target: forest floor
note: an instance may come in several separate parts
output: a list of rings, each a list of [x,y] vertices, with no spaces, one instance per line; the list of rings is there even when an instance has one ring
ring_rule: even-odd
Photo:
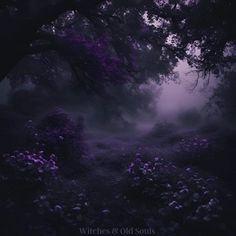
[[[89,152],[87,158],[90,158],[90,171],[83,175],[80,180],[85,190],[92,200],[92,205],[97,207],[97,209],[101,214],[101,218],[104,218],[104,214],[108,214],[107,219],[102,222],[106,225],[113,225],[117,221],[126,226],[138,224],[148,227],[155,225],[155,215],[152,211],[158,210],[153,206],[143,210],[148,201],[145,196],[144,200],[136,202],[136,198],[140,199],[139,192],[134,193],[128,201],[134,201],[133,206],[128,206],[130,212],[134,212],[143,215],[135,220],[129,218],[132,213],[124,214],[127,206],[121,197],[123,189],[127,188],[127,170],[130,164],[139,158],[146,162],[153,161],[158,158],[163,159],[165,163],[170,163],[178,167],[181,175],[185,176],[186,170],[191,169],[193,176],[197,175],[203,182],[207,179],[213,178],[217,178],[217,183],[213,183],[213,192],[219,189],[232,198],[231,193],[235,191],[232,182],[232,176],[234,172],[227,176],[228,172],[227,155],[231,153],[223,152],[227,157],[222,157],[222,149],[218,150],[217,143],[220,136],[220,132],[216,130],[211,130],[210,132],[200,131],[197,129],[185,129],[169,134],[158,136],[148,133],[141,133],[119,132],[107,132],[101,131],[91,132],[86,134],[88,148]],[[232,226],[230,222],[228,227],[222,223],[222,229],[217,233],[218,228],[212,231],[203,225],[199,235],[221,235],[223,231],[225,235],[233,235]],[[175,225],[173,218],[169,225],[164,227],[162,235],[179,235],[175,231]],[[197,191],[194,186],[191,190],[193,193],[192,197],[194,197]],[[181,235],[188,235],[189,231],[185,232],[180,230]],[[230,218],[232,213],[227,212],[228,216],[226,221]],[[199,219],[204,219],[204,213]],[[122,215],[126,220],[121,220]],[[216,155],[217,151],[221,153]]]
[[[11,186],[3,185],[10,194],[2,197],[2,221],[4,226],[1,235],[15,235],[19,232],[24,232],[24,235],[49,236],[82,235],[112,235],[112,229],[117,229],[116,235],[146,235],[169,236],[223,236],[234,236],[236,231],[235,226],[235,189],[234,184],[235,168],[235,131],[211,128],[203,129],[171,129],[167,126],[154,128],[151,132],[112,131],[103,129],[91,131],[85,128],[86,155],[76,160],[70,159],[58,160],[58,169],[55,175],[44,182],[42,189],[19,190],[26,195],[22,198],[19,194],[11,196]],[[81,232],[89,228],[107,230],[102,233]],[[7,233],[9,229],[9,218],[15,227],[10,228],[11,233]],[[7,172],[7,177],[12,177],[12,172]],[[16,172],[22,174],[17,165]],[[2,178],[3,183],[9,179]]]

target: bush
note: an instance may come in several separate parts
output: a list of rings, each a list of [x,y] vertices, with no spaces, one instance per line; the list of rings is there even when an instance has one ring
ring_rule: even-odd
[[[234,167],[236,163],[235,158],[234,159],[236,153],[235,142],[236,134],[234,130],[230,131],[226,129],[222,131],[217,131],[213,133],[209,134],[195,135],[186,137],[181,140],[177,147],[177,151],[174,157],[180,165],[184,166],[189,165],[194,166],[209,173],[216,175],[228,182],[235,191],[234,183],[235,175]]]
[[[128,189],[126,193],[128,197],[131,201],[138,201],[139,204],[144,204],[152,209],[156,209],[157,229],[160,230],[161,235],[177,235],[182,232],[182,235],[193,235],[192,232],[196,229],[196,234],[200,232],[211,232],[209,233],[220,231],[219,227],[219,223],[224,224],[224,219],[223,206],[226,199],[227,192],[224,191],[219,184],[216,178],[212,177],[203,177],[198,173],[190,168],[184,170],[177,167],[170,162],[157,158],[153,161],[146,162],[138,158],[132,163],[130,165],[127,171],[128,173]]]
[[[85,150],[83,135],[83,122],[81,118],[77,125],[64,111],[60,109],[56,109],[48,114],[40,120],[38,124],[33,124],[32,120],[28,121],[26,126],[28,129],[29,136],[33,143],[36,148],[44,149],[48,153],[55,153],[59,158],[59,160],[66,159],[73,157],[80,157],[84,154]]]
[[[3,156],[2,163],[3,168],[2,175],[2,180],[4,179],[5,184],[14,188],[34,188],[45,183],[48,178],[54,175],[57,169],[56,159],[55,155],[46,156],[43,151],[36,153],[28,151],[21,152],[16,151],[12,154],[6,154]]]
[[[2,225],[0,231],[0,235],[28,235],[28,229],[31,225],[32,221],[35,220],[35,214],[32,201],[37,195],[43,191],[47,191],[49,185],[56,176],[57,169],[56,156],[52,154],[48,156],[43,152],[21,151],[23,152],[16,151],[11,154],[5,154],[1,159],[0,182],[1,195],[0,196],[0,216]]]
[[[85,193],[77,191],[76,195],[70,192],[70,198],[74,198],[72,203],[69,201],[58,199],[58,196],[46,195],[41,195],[34,199],[34,206],[36,212],[42,220],[46,219],[47,222],[42,224],[42,226],[49,225],[49,224],[57,231],[63,230],[67,229],[67,232],[73,228],[81,226],[86,224],[87,226],[89,223],[87,217],[90,205],[87,197]],[[61,225],[55,228],[55,224],[59,221],[61,221]],[[61,231],[57,233],[61,235]]]
[[[204,153],[204,157],[211,157],[210,152],[215,145],[214,146],[214,141],[208,137],[203,136],[199,135],[192,135],[194,136],[182,138],[178,146],[178,151],[180,154],[181,155],[185,155],[188,159],[202,156]]]

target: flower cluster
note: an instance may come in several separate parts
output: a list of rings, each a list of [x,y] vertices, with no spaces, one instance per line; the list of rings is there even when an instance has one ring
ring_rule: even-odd
[[[197,151],[204,150],[208,149],[212,144],[211,144],[210,140],[204,137],[198,136],[192,136],[194,137],[184,138],[182,139],[180,143],[180,150],[188,153],[191,152]]]
[[[127,170],[129,176],[130,186],[133,191],[137,192],[139,196],[141,195],[147,196],[154,199],[159,197],[157,193],[163,192],[166,188],[168,189],[171,185],[167,182],[172,182],[177,174],[178,170],[173,164],[164,160],[160,158],[155,158],[154,162],[150,161],[146,162],[142,161],[141,158],[136,158],[135,161],[130,164]]]
[[[86,215],[88,211],[88,207],[90,206],[88,199],[85,193],[83,192],[78,192],[75,198],[73,203],[69,203],[64,201],[59,201],[49,195],[41,195],[34,200],[33,202],[36,210],[39,215],[44,216],[51,216],[50,219],[61,218],[68,225],[73,226],[75,226],[79,225],[86,220]]]
[[[214,157],[216,147],[215,140],[212,138],[207,137],[200,135],[195,135],[191,137],[186,137],[181,139],[177,146],[177,150],[176,154],[180,156],[180,160],[183,161],[197,161],[197,162],[201,160],[201,157],[205,157],[203,161],[209,160]]]
[[[46,177],[53,176],[57,169],[56,158],[57,157],[53,154],[49,156],[46,156],[43,151],[37,152],[38,153],[27,151],[22,152],[16,151],[12,154],[5,154],[3,157],[3,161],[4,165],[8,171],[7,170],[6,176],[8,180],[18,181],[21,183],[29,183],[33,184],[38,183],[42,183]]]
[[[203,177],[198,173],[190,168],[184,170],[163,159],[157,158],[153,161],[145,162],[139,158],[132,162],[128,168],[129,188],[127,196],[131,199],[140,199],[148,204],[151,203],[153,207],[157,208],[159,219],[163,219],[163,222],[174,222],[176,226],[180,226],[182,227],[191,224],[207,224],[221,220],[223,207],[222,205],[220,189],[216,178],[212,177]],[[164,228],[168,229],[170,225],[165,225]],[[180,227],[174,227],[176,231]]]

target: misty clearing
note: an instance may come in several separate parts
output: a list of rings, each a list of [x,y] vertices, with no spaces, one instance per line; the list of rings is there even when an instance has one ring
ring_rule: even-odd
[[[0,4],[0,125],[0,236],[23,236],[131,235],[186,236],[232,236],[236,234],[235,218],[236,132],[236,27],[236,4],[234,0],[58,0],[2,0]]]

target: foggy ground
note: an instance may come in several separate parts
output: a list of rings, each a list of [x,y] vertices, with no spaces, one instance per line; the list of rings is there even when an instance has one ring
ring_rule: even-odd
[[[61,112],[71,119],[62,122],[58,129],[63,128],[72,121],[80,123],[80,117],[83,117],[83,136],[86,152],[80,157],[76,152],[74,161],[67,156],[59,165],[58,177],[49,184],[48,190],[43,193],[46,209],[44,214],[49,215],[50,224],[54,224],[54,218],[58,216],[64,231],[74,230],[74,225],[89,225],[103,227],[109,227],[140,226],[153,228],[157,230],[171,230],[176,224],[180,225],[195,212],[213,199],[216,203],[211,211],[203,213],[211,216],[214,222],[215,211],[218,212],[218,203],[222,204],[224,211],[228,211],[228,202],[228,192],[235,191],[231,181],[234,175],[231,163],[234,151],[230,149],[225,153],[228,143],[228,138],[229,130],[221,123],[215,124],[205,120],[205,116],[198,118],[199,111],[202,106],[202,102],[197,103],[195,99],[188,106],[196,108],[197,113],[190,109],[190,113],[185,113],[186,107],[180,106],[184,102],[173,97],[168,102],[177,101],[175,105],[179,108],[179,112],[171,106],[165,106],[169,108],[150,119],[141,113],[128,117],[132,120],[121,120],[122,116],[103,123],[99,118],[104,116],[103,112],[93,111],[88,116],[75,106],[64,106]],[[141,179],[144,178],[137,190],[133,187],[137,178],[136,174],[128,173],[131,164],[135,163],[139,158],[146,164],[150,161],[161,168],[151,173],[156,182],[164,187],[164,191],[146,181],[146,175],[140,175]],[[186,213],[181,211],[176,218],[176,208],[171,209],[173,204],[186,205]],[[225,214],[220,212],[220,217],[230,224],[233,220],[232,212]],[[79,216],[75,205],[79,201],[84,201],[85,209]],[[179,193],[184,191],[185,185],[189,188],[188,200]],[[187,114],[194,121],[190,121],[179,117],[179,113]],[[205,222],[202,215],[198,215],[200,224],[202,225],[205,233]],[[208,230],[214,235],[217,230],[207,223]],[[22,116],[21,127],[25,127],[28,118]],[[201,192],[209,189],[209,195],[205,198]],[[162,194],[170,194],[167,200],[162,200]],[[65,210],[69,214],[60,215],[60,209]],[[221,192],[227,193],[226,199],[222,197]],[[196,195],[198,204],[192,204]],[[223,150],[218,150],[219,140]],[[40,122],[40,119],[35,119],[32,123]],[[186,97],[197,95],[185,94]],[[229,148],[234,147],[229,141]],[[226,145],[220,141],[227,140]],[[161,213],[164,208],[166,216]],[[172,84],[170,91],[176,86]],[[144,168],[140,165],[137,170]],[[43,227],[49,223],[44,222]],[[230,225],[227,230],[234,227]],[[224,227],[221,232],[226,232]],[[14,136],[16,132],[14,128],[13,132]],[[41,207],[37,210],[41,213]],[[157,103],[156,109],[160,108]],[[85,198],[80,200],[81,195]],[[171,188],[167,187],[172,183]],[[44,116],[48,117],[47,112]],[[183,186],[178,185],[182,182]],[[59,231],[63,235],[63,231]]]
[[[207,116],[208,109],[204,110],[211,94],[214,83],[205,88],[201,84],[193,91],[189,90],[195,77],[185,77],[184,69],[179,67],[181,79],[180,83],[172,82],[160,85],[152,81],[139,89],[140,94],[132,100],[118,96],[118,103],[93,98],[89,100],[88,96],[80,97],[75,94],[69,94],[56,102],[50,96],[41,101],[37,101],[38,93],[34,94],[37,105],[29,103],[33,100],[25,97],[23,106],[19,106],[17,96],[14,102],[6,100],[8,95],[7,83],[2,83],[0,89],[5,92],[0,98],[3,113],[2,118],[2,131],[8,134],[7,125],[12,124],[11,134],[3,138],[2,143],[11,143],[12,137],[21,145],[22,136],[29,119],[36,128],[44,118],[54,114],[54,118],[67,117],[57,128],[62,134],[62,141],[60,135],[52,138],[60,141],[56,145],[63,146],[64,127],[71,126],[77,133],[74,137],[79,141],[80,133],[85,150],[82,154],[77,149],[72,156],[59,153],[58,172],[56,178],[49,181],[47,188],[43,194],[43,204],[46,209],[44,214],[49,216],[50,224],[54,225],[54,219],[59,217],[63,229],[66,233],[70,230],[78,236],[78,226],[82,225],[105,227],[143,226],[155,229],[159,232],[167,230],[166,235],[171,235],[171,230],[185,230],[189,236],[187,222],[185,226],[178,227],[191,218],[198,211],[214,200],[216,204],[209,207],[209,211],[199,213],[198,217],[199,223],[203,228],[199,231],[210,232],[213,236],[218,230],[203,217],[212,217],[212,222],[219,220],[230,223],[227,227],[223,226],[220,232],[231,231],[234,227],[231,223],[234,219],[231,209],[232,194],[235,190],[233,180],[234,174],[234,141],[235,133],[231,127],[226,127],[223,121]],[[156,165],[160,168],[150,174],[155,181],[149,182],[149,174],[144,174],[142,163],[136,164],[137,172],[132,173],[127,171],[139,160],[145,165]],[[80,200],[84,206],[83,212],[78,213],[76,204],[80,204]],[[32,215],[41,218],[42,205]],[[186,212],[175,210],[180,206],[186,206]],[[187,199],[182,195],[182,191],[188,191]],[[219,207],[223,208],[226,213],[218,212]],[[49,221],[43,222],[42,231]],[[6,152],[13,150],[10,144]],[[168,194],[168,198],[164,199],[162,194]],[[142,181],[137,187],[137,178]],[[45,129],[50,128],[50,123],[46,124]],[[82,130],[76,128],[75,124],[81,126]],[[210,190],[206,198],[203,193]],[[60,213],[61,209],[69,214]],[[9,118],[13,113],[15,118]],[[59,107],[60,113],[55,112]],[[18,145],[13,143],[15,149]],[[192,227],[190,222],[190,229],[192,233]],[[77,227],[74,232],[74,224]],[[151,95],[146,98],[145,94]],[[58,229],[62,235],[63,231]]]
[[[169,134],[159,135],[156,138],[152,130],[140,131],[141,130],[129,131],[107,131],[98,129],[95,131],[85,132],[85,138],[88,152],[86,158],[90,159],[94,162],[93,177],[91,181],[85,179],[85,183],[88,187],[91,183],[93,187],[93,181],[98,182],[100,187],[103,185],[110,185],[111,191],[114,191],[113,187],[121,179],[129,164],[137,158],[141,158],[147,160],[153,160],[158,157],[174,163],[178,165],[186,156],[182,154],[180,147],[183,140],[196,136],[201,136],[202,139],[211,139],[217,134],[217,130],[213,131],[209,133],[201,132],[198,127],[196,128],[181,128]],[[199,167],[190,165],[184,165],[184,169],[190,166],[202,171]],[[205,172],[204,176],[212,173]],[[190,155],[189,157],[189,161],[191,164]],[[90,178],[92,176],[86,176]]]

